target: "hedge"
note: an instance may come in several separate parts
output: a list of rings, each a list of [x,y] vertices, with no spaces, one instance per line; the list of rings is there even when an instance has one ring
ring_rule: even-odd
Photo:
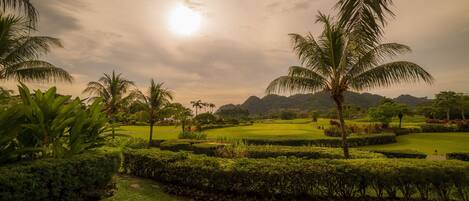
[[[427,156],[427,154],[413,150],[371,150],[372,152],[379,153],[384,155],[388,158],[410,158],[425,159]]]
[[[454,152],[452,153],[447,153],[447,159],[451,159],[465,161],[469,161],[469,152]]]
[[[112,177],[117,171],[120,166],[120,156],[117,152],[105,154],[90,153],[73,156],[69,158],[53,159],[43,159],[34,161],[11,164],[0,167],[0,200],[10,201],[37,200],[98,200],[112,188]]]
[[[421,128],[422,132],[457,132],[458,130],[458,128],[456,126],[443,124],[424,124],[426,125],[421,125]]]
[[[129,150],[124,153],[124,169],[127,173],[137,176],[154,179],[162,182],[190,187],[206,191],[222,193],[248,194],[269,197],[279,196],[284,197],[339,198],[343,199],[352,198],[362,198],[370,196],[381,198],[393,198],[401,195],[405,201],[415,196],[423,200],[433,199],[444,200],[469,200],[469,163],[458,161],[436,161],[413,159],[368,159],[334,160],[269,159],[227,159],[188,154],[184,152],[177,153],[152,149],[149,150]]]
[[[341,138],[325,138],[323,139],[244,139],[244,143],[252,145],[272,145],[295,146],[310,146],[333,147],[342,147],[342,142]],[[348,137],[348,143],[350,147],[386,144],[395,143],[396,141],[396,134],[373,134],[371,135],[354,136]]]

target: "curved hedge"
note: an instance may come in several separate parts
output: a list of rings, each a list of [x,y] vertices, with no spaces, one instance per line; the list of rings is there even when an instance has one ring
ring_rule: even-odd
[[[469,161],[469,152],[451,152],[453,153],[448,153],[446,154],[447,158],[447,159],[458,160],[465,161]]]
[[[43,200],[99,200],[112,186],[112,177],[117,171],[120,165],[120,155],[117,153],[104,154],[88,153],[61,159],[43,159],[30,162],[23,162],[0,167],[0,200],[10,201]]]
[[[318,147],[306,146],[287,146],[265,145],[250,145],[248,146],[244,146],[246,157],[251,158],[265,158],[288,157],[293,157],[311,159],[319,159],[323,158],[334,159],[344,159],[343,149],[339,148]],[[181,151],[191,151],[197,154],[204,154],[208,156],[213,156],[222,157],[219,151],[224,148],[227,144],[209,142],[190,144],[185,141],[177,142],[179,141],[168,141],[160,146],[160,150]],[[367,151],[358,150],[354,149],[350,149],[350,156],[352,159],[365,158],[384,158],[384,155]]]
[[[333,147],[342,147],[342,142],[341,138],[325,138],[323,139],[244,139],[246,144],[259,145],[272,145],[295,146],[310,146]],[[348,138],[348,143],[350,147],[386,144],[395,143],[396,141],[396,134],[371,134],[373,135],[353,136]]]
[[[457,161],[437,161],[410,159],[365,159],[343,160],[311,160],[289,159],[227,159],[188,154],[183,152],[178,153],[151,149],[149,150],[129,150],[124,153],[124,161],[123,165],[126,172],[133,175],[150,178],[163,182],[195,188],[207,191],[223,193],[249,194],[267,197],[279,196],[295,197],[334,198],[362,198],[370,196],[381,198],[393,198],[401,195],[407,201],[414,196],[424,200],[432,199],[445,200],[469,200],[469,163]]]
[[[413,150],[371,150],[371,152],[379,153],[384,155],[388,158],[410,158],[425,159],[427,156],[427,154]]]

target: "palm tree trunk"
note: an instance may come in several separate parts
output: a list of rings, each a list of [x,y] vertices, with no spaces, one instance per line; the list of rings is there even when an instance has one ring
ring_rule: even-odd
[[[152,142],[153,132],[153,127],[154,123],[152,120],[150,123],[150,131],[149,142],[149,146],[152,146]]]
[[[182,130],[183,134],[185,131],[185,123],[184,119],[181,123]]]
[[[347,135],[345,127],[345,122],[343,117],[343,113],[342,98],[339,96],[335,96],[333,97],[335,101],[337,106],[339,119],[340,121],[340,125],[342,133],[342,145],[344,153],[344,156],[347,160],[349,157],[349,149],[347,141]]]
[[[448,107],[446,115],[447,116],[447,120],[449,123],[450,119],[450,110]]]

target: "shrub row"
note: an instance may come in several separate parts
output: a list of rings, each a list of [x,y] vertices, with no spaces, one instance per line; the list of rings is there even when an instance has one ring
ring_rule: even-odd
[[[341,138],[325,138],[323,139],[244,139],[246,144],[255,145],[272,145],[295,146],[310,146],[333,147],[342,147],[342,142]],[[350,147],[366,146],[371,145],[388,144],[396,142],[396,134],[374,134],[371,135],[352,136],[348,138],[348,143]]]
[[[323,158],[334,159],[344,159],[343,149],[339,148],[314,147],[308,146],[298,146],[294,147],[290,146],[260,145],[251,145],[249,146],[242,146],[243,151],[245,156],[249,158],[265,158],[288,157],[293,157],[311,159],[319,159]],[[160,149],[174,151],[191,151],[197,154],[204,154],[208,156],[227,157],[224,153],[222,149],[229,148],[226,144],[209,142],[192,144],[183,141],[183,142],[172,141],[171,143],[163,143]],[[385,158],[382,154],[352,149],[350,151],[350,156],[355,159],[360,158]]]
[[[400,195],[405,200],[410,200],[412,196],[424,200],[432,199],[445,200],[469,200],[469,163],[457,161],[436,161],[412,159],[364,159],[342,160],[311,160],[289,159],[227,159],[188,154],[184,152],[176,153],[151,149],[149,150],[129,150],[124,153],[125,159],[123,165],[126,172],[133,175],[154,179],[163,182],[190,187],[206,191],[222,193],[248,194],[266,197],[280,196],[286,197],[338,198],[342,199],[373,196],[379,198],[394,198]]]
[[[0,200],[10,201],[37,200],[98,200],[112,188],[112,177],[117,171],[120,166],[120,155],[116,153],[105,154],[87,153],[66,158],[56,159],[44,159],[28,162],[24,162],[12,164],[0,167]]]
[[[447,159],[451,159],[465,161],[469,161],[469,152],[454,152],[452,153],[447,153]]]
[[[423,124],[425,125],[421,125],[421,128],[422,132],[457,132],[458,130],[458,128],[456,126],[443,124]]]
[[[424,159],[428,156],[424,153],[413,150],[372,150],[372,152],[379,153],[384,155],[388,158],[411,158]]]

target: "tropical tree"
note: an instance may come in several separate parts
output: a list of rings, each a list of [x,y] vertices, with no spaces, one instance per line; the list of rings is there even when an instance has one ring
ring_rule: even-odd
[[[186,126],[189,122],[190,118],[192,117],[192,113],[191,109],[184,107],[182,104],[178,103],[174,103],[169,106],[170,107],[173,109],[173,118],[178,121],[181,126],[182,132],[185,132],[186,130]]]
[[[458,100],[457,93],[452,91],[443,91],[437,94],[436,93],[436,97],[434,101],[435,107],[438,107],[446,111],[446,120],[449,121],[451,117],[451,111],[456,105]]]
[[[466,108],[469,108],[469,96],[467,96],[462,93],[458,93],[457,96],[457,104],[461,113],[461,118],[462,120],[466,120],[465,116],[465,112]]]
[[[88,83],[86,89],[82,92],[88,94],[92,97],[88,100],[92,102],[98,99],[102,99],[104,103],[104,109],[107,115],[111,122],[112,128],[112,137],[114,138],[115,134],[115,130],[114,126],[116,119],[115,115],[117,114],[122,107],[124,105],[131,99],[136,98],[136,93],[127,93],[131,87],[135,86],[133,82],[125,78],[120,74],[116,74],[113,70],[112,74],[106,74],[97,81],[93,81]]]
[[[199,109],[202,109],[204,107],[205,103],[200,100],[196,100],[198,101],[192,101],[190,102],[193,108],[195,108],[195,116],[199,115],[198,114]]]
[[[156,122],[161,118],[161,113],[164,112],[164,109],[169,103],[173,98],[173,93],[169,89],[165,88],[163,82],[157,83],[152,79],[146,95],[141,94],[140,98],[143,102],[144,110],[148,114],[150,126],[150,131],[149,142],[150,146],[152,145],[153,131],[153,127]]]
[[[4,80],[33,81],[42,81],[46,82],[53,81],[63,81],[72,82],[72,76],[64,70],[46,61],[41,60],[38,58],[46,54],[54,47],[62,47],[60,40],[56,38],[45,36],[32,36],[31,34],[32,30],[27,21],[23,18],[11,15],[0,14],[0,42],[0,79]],[[1,2],[5,3],[5,0],[0,1]]]
[[[212,103],[208,103],[208,107],[210,108],[210,113],[213,113],[214,107],[215,109],[216,105]]]
[[[417,64],[406,61],[398,61],[387,63],[383,63],[394,56],[411,51],[409,47],[398,43],[389,43],[374,45],[370,42],[369,47],[365,45],[358,47],[361,41],[379,41],[378,35],[358,33],[359,29],[352,32],[347,31],[346,26],[342,26],[342,21],[335,22],[333,18],[319,13],[316,22],[322,23],[324,27],[323,31],[317,39],[311,34],[304,36],[297,34],[289,34],[292,40],[293,48],[299,59],[302,66],[293,66],[289,68],[289,74],[286,76],[282,76],[272,81],[266,89],[267,93],[300,92],[311,92],[326,91],[330,93],[332,100],[336,103],[338,115],[341,126],[344,154],[347,159],[349,155],[347,140],[347,136],[343,114],[344,96],[344,92],[349,91],[360,91],[380,87],[387,87],[398,83],[423,81],[427,83],[432,83],[433,78],[430,74]],[[370,37],[365,39],[360,37]]]

